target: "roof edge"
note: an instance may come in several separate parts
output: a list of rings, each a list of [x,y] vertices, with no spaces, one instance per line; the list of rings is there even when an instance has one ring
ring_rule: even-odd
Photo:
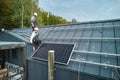
[[[116,21],[120,21],[120,18],[115,18],[117,19],[111,19],[99,20],[91,21],[87,21],[75,23],[63,24],[50,25],[46,26],[47,27],[54,27],[65,26],[72,25],[85,24],[95,23],[108,22]],[[45,26],[43,26],[40,28],[44,27],[45,29]],[[39,25],[39,27],[40,27],[40,26]]]

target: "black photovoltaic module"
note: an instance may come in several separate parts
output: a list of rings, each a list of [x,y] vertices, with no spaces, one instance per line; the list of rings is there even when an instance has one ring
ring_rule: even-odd
[[[39,50],[38,48],[36,52],[35,50],[35,52],[32,57],[32,58],[41,60],[46,61],[48,61],[48,51],[50,50],[54,50],[55,51],[54,56],[55,63],[58,63],[67,65],[69,61],[70,56],[71,58],[73,48],[74,46],[74,44],[61,44],[47,43],[42,43],[42,44],[39,48]]]

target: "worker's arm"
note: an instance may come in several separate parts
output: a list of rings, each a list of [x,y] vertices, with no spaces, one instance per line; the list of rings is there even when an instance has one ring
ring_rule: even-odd
[[[33,32],[30,38],[30,43],[33,43],[33,40],[36,35],[36,34],[37,33]]]

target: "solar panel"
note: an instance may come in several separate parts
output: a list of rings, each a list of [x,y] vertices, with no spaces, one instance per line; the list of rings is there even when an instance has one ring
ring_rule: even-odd
[[[32,58],[45,61],[48,61],[48,51],[50,50],[54,50],[55,51],[54,56],[55,63],[58,63],[67,65],[69,62],[69,58],[71,57],[73,48],[74,48],[74,44],[61,44],[47,43],[42,43],[41,45],[35,52],[32,56]]]

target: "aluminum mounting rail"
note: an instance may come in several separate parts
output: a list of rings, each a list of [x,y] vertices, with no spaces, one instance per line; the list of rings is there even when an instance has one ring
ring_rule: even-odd
[[[58,39],[71,40],[120,40],[120,38],[96,38],[98,37],[94,38],[86,38],[74,37],[41,37],[41,39]]]
[[[100,55],[111,56],[120,57],[120,54],[109,53],[105,53],[95,52],[83,51],[74,50],[72,51],[78,53],[91,54]]]
[[[120,70],[120,66],[112,65],[103,63],[99,63],[88,61],[82,60],[70,59],[70,61],[78,62],[83,63],[95,65],[102,66],[115,68],[119,68]]]
[[[84,29],[89,28],[87,29],[94,28],[109,28],[116,27],[120,27],[120,25],[111,25],[113,26],[109,25],[111,26],[107,25],[109,26],[93,26],[95,27],[91,26],[88,27],[84,26],[86,27],[82,27],[78,26],[80,27],[68,28],[59,28],[49,29],[53,31],[60,30],[73,30],[78,29],[76,30]]]

